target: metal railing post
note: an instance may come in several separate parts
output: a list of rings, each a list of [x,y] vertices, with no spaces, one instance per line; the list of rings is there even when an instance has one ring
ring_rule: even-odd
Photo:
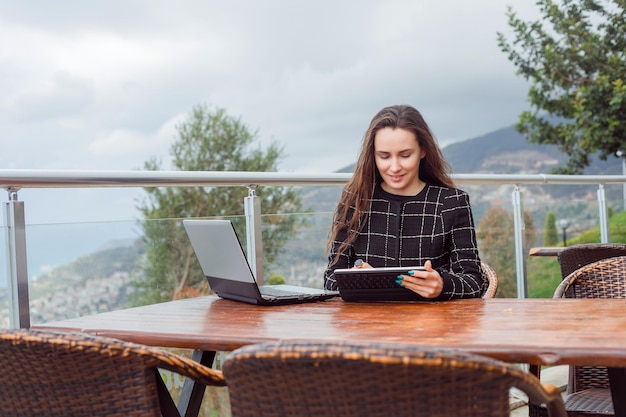
[[[523,217],[522,202],[521,193],[519,185],[515,185],[512,195],[512,199],[514,219],[514,230],[515,250],[516,268],[517,294],[518,298],[527,298],[527,289],[525,265],[524,246],[524,240],[523,231],[525,227]]]
[[[626,182],[622,185],[623,191],[623,205],[622,209],[626,212]],[[622,175],[626,177],[626,155],[622,154]]]
[[[30,328],[30,309],[29,302],[26,248],[25,226],[24,203],[18,200],[17,189],[9,186],[7,190],[9,194],[9,202],[5,203],[5,213],[7,228],[7,256],[9,300],[9,315],[11,328]]]
[[[260,200],[255,194],[256,185],[248,185],[249,195],[244,200],[244,206],[246,222],[247,255],[248,261],[257,281],[258,285],[263,285],[264,281],[263,274],[263,247],[261,229],[261,213]]]
[[[601,243],[609,243],[609,239],[608,218],[606,198],[604,186],[603,184],[599,184],[597,194],[599,215],[600,231],[600,235]]]
[[[619,149],[616,153],[617,156],[621,158],[622,166],[622,175],[626,177],[626,152]],[[622,210],[626,211],[626,180],[622,185],[622,193],[623,203]]]

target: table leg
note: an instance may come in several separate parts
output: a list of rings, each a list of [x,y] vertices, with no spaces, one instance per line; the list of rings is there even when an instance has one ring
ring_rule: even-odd
[[[617,417],[626,417],[626,395],[623,394],[626,392],[626,368],[608,368],[608,372],[611,392],[615,415]]]
[[[188,378],[184,382],[183,386],[177,407],[181,416],[186,417],[194,417],[198,416],[204,393],[206,387]],[[192,359],[206,366],[212,366],[216,353],[215,351],[207,351],[195,350],[192,355]]]

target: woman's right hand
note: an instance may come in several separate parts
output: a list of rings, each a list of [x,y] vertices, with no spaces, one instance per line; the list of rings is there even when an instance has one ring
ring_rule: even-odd
[[[361,259],[357,259],[354,264],[353,269],[369,268],[373,268],[371,265]]]

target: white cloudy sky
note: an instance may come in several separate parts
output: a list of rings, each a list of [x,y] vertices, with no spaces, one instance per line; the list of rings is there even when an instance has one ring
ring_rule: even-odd
[[[285,155],[280,171],[331,172],[353,163],[363,134],[373,114],[386,104],[411,103],[422,111],[442,146],[513,124],[526,103],[527,84],[515,74],[515,68],[497,46],[496,31],[508,31],[505,6],[510,5],[524,17],[538,17],[536,7],[531,0],[333,0],[301,1],[273,0],[194,0],[22,1],[0,0],[0,169],[139,169],[151,155],[167,161],[169,147],[176,137],[175,127],[196,104],[220,106],[258,132],[261,143],[277,142],[283,146]],[[75,200],[83,200],[89,192],[72,190]]]

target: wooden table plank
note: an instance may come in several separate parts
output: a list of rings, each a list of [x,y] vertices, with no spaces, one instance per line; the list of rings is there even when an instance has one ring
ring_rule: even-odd
[[[529,256],[546,256],[555,257],[565,248],[563,247],[534,247],[529,250]]]
[[[557,364],[626,366],[626,300],[570,299],[477,299],[440,302],[366,303],[348,303],[338,299],[317,303],[286,306],[259,307],[209,296],[123,310],[33,326],[39,328],[86,332],[149,345],[207,350],[228,351],[247,344],[284,339],[370,341],[394,343],[411,343],[461,349],[507,361],[551,365]]]

